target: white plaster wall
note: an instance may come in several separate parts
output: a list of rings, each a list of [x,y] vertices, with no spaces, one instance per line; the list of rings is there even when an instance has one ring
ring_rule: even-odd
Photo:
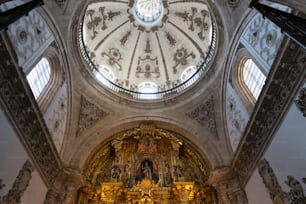
[[[227,85],[226,113],[228,130],[230,138],[230,142],[233,150],[235,152],[237,148],[244,130],[246,126],[249,119],[249,115],[244,105],[234,89],[232,88],[230,84]]]
[[[0,107],[0,165],[0,179],[2,179],[5,186],[0,192],[0,196],[5,195],[11,189],[16,178],[20,170],[28,158],[27,154],[25,150],[19,140],[13,128],[10,123],[7,119],[2,109]]]
[[[293,103],[290,108],[289,111],[276,134],[270,146],[264,156],[271,166],[275,173],[279,183],[285,192],[289,192],[289,187],[285,183],[288,175],[292,176],[300,182],[306,191],[306,184],[302,183],[302,178],[306,177],[306,117],[303,117],[301,111],[297,109],[296,105]]]
[[[257,168],[249,181],[246,186],[245,189],[249,203],[250,204],[273,204],[273,203],[267,190],[266,189],[262,179],[259,174]]]
[[[47,110],[44,114],[44,118],[51,135],[56,148],[59,153],[61,149],[64,138],[66,125],[67,121],[67,85],[65,82],[58,90],[50,104]]]
[[[45,197],[48,189],[47,188],[43,182],[37,171],[34,171],[32,174],[32,178],[29,184],[29,185],[24,193],[24,194],[21,199],[21,204],[40,204],[44,203]]]

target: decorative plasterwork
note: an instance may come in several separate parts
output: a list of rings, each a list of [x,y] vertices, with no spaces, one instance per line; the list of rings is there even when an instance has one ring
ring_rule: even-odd
[[[0,40],[0,64],[0,103],[11,121],[22,143],[41,174],[42,178],[45,182],[47,186],[52,184],[55,180],[57,175],[61,170],[61,164],[60,159],[54,146],[50,135],[39,110],[39,108],[33,97],[29,86],[22,72],[19,67],[14,65],[10,54],[7,48],[4,40],[2,37]]]
[[[66,124],[67,120],[67,97],[65,92],[66,90],[66,84],[61,87],[64,89],[62,94],[54,98],[53,104],[49,106],[49,109],[45,115],[45,120],[46,122],[51,135],[56,148],[59,153],[60,151],[64,137]]]
[[[304,117],[306,117],[306,87],[305,87],[301,89],[298,96],[298,97],[299,98],[294,101],[299,110],[302,112]]]
[[[224,0],[228,6],[233,7],[231,8],[236,8],[238,5],[239,7],[239,5],[241,2],[241,0]]]
[[[258,167],[258,171],[269,194],[274,204],[275,203],[286,203],[287,196],[285,192],[283,192],[280,185],[279,184],[276,176],[268,161],[265,159],[263,159],[259,162]]]
[[[104,144],[96,154],[89,159],[84,169],[85,179],[94,185],[98,185],[102,182],[122,182],[124,187],[129,188],[143,179],[147,177],[162,186],[169,187],[173,181],[195,181],[197,185],[203,183],[208,175],[209,169],[209,164],[193,150],[181,140],[177,138],[178,134],[162,129],[157,128],[152,124],[148,123],[144,123],[137,127],[114,135],[109,141]],[[145,169],[150,169],[150,171],[145,171]]]
[[[163,7],[162,18],[153,24],[144,25],[139,23],[139,19],[135,19],[134,10],[134,1],[119,1],[111,0],[109,1],[96,1],[88,5],[87,10],[85,11],[83,24],[80,26],[79,39],[81,51],[85,59],[89,64],[91,71],[95,70],[102,66],[112,69],[116,79],[112,83],[125,89],[124,92],[132,91],[134,92],[140,91],[138,86],[144,82],[148,81],[158,85],[156,92],[169,90],[176,87],[182,83],[181,75],[185,69],[193,65],[199,70],[206,72],[205,67],[213,54],[214,50],[211,45],[215,42],[215,31],[211,15],[208,6],[203,1],[162,1]],[[110,88],[115,89],[115,87],[101,81]],[[206,58],[209,58],[205,64]],[[110,53],[111,50],[116,52]]]
[[[59,7],[63,9],[66,3],[66,0],[54,0]]]
[[[50,31],[48,26],[42,17],[38,13],[37,11],[31,11],[28,15],[21,18],[9,26],[7,32],[10,38],[13,46],[18,58],[18,63],[23,69],[27,73],[29,69],[33,67],[33,64],[37,62],[35,57],[41,56],[42,52],[47,48],[54,39]],[[6,10],[15,7],[23,1],[10,1],[0,5],[0,10]]]
[[[90,102],[89,100],[82,96],[81,99],[81,105],[79,118],[78,125],[78,130],[77,134],[79,135],[80,134],[85,130],[93,125],[108,115],[104,110],[100,108],[96,105],[95,104]]]
[[[241,101],[233,89],[229,85],[227,88],[228,95],[226,100],[226,112],[228,129],[231,143],[233,151],[234,151],[234,153],[237,148],[244,130],[245,128],[249,117]]]
[[[277,26],[267,19],[263,18],[261,14],[256,14],[256,16],[254,17],[246,28],[242,36],[241,41],[251,54],[252,56],[256,56],[256,59],[265,71],[267,73],[271,67],[283,38],[283,35],[281,31]]]
[[[210,99],[196,107],[195,109],[188,113],[187,112],[187,116],[194,120],[195,120],[200,124],[208,128],[215,137],[218,137],[217,129],[216,128],[215,114],[214,105],[214,100],[212,96]]]
[[[6,185],[1,182],[4,180],[0,179],[0,190],[1,192],[2,188],[6,187],[4,186]],[[0,196],[0,204],[2,204],[3,200],[3,198],[4,197]]]
[[[231,203],[248,204],[248,202],[246,194],[244,190],[240,185],[237,179],[232,179],[234,180],[229,180],[222,182],[218,183],[215,187],[218,193],[219,198],[220,196],[220,201],[222,201],[222,203]]]
[[[63,203],[64,198],[64,194],[59,193],[52,189],[51,189],[47,192],[44,202],[44,204],[50,204]]]
[[[289,186],[290,190],[288,194],[288,203],[293,204],[302,204],[306,203],[306,197],[304,195],[304,191],[300,182],[293,177],[291,176],[287,176],[287,181],[284,182]]]
[[[286,46],[280,54],[279,59],[270,72],[270,74],[263,89],[263,93],[262,98],[259,98],[256,105],[252,116],[244,133],[243,138],[237,151],[233,162],[233,166],[243,183],[245,184],[252,173],[267,146],[273,137],[274,134],[281,119],[285,115],[286,111],[293,100],[295,93],[299,88],[305,77],[306,56],[306,52],[296,44],[290,41],[289,43],[286,43],[282,46]]]
[[[20,199],[28,186],[31,179],[32,178],[31,175],[34,170],[34,168],[30,161],[26,161],[23,166],[18,175],[13,185],[12,190],[11,188],[6,196],[4,196],[3,201],[6,203],[20,203]]]

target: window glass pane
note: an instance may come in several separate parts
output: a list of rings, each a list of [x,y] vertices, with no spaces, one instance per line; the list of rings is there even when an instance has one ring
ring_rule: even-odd
[[[46,58],[42,58],[39,62],[31,71],[27,76],[27,79],[29,84],[31,88],[35,98],[37,99],[40,95],[43,90],[47,84],[50,78],[50,65],[47,59]]]
[[[264,84],[266,79],[265,75],[263,73],[257,66],[253,61],[252,59],[248,59],[244,64],[243,71],[243,79],[245,83],[253,95],[256,100],[258,99],[259,95]]]

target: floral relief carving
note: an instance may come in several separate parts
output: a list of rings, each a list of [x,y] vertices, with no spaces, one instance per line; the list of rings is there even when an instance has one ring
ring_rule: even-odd
[[[29,67],[35,60],[35,56],[39,53],[41,48],[49,44],[53,41],[53,37],[47,24],[36,10],[29,12],[28,16],[25,16],[13,23],[8,27],[8,34],[10,39],[18,58],[18,64],[25,69]],[[4,4],[0,4],[0,10],[4,10],[9,9],[15,7],[23,1],[9,1]]]
[[[173,73],[176,74],[177,72],[177,67],[180,65],[186,65],[187,63],[188,58],[191,57],[194,59],[196,57],[194,53],[192,52],[188,53],[187,49],[185,48],[180,48],[179,50],[178,48],[174,54],[173,58],[175,62],[175,65],[173,67]]]
[[[191,10],[191,12],[186,11],[182,12],[175,12],[175,15],[183,19],[184,22],[188,22],[189,24],[189,30],[194,31],[197,29],[198,33],[197,33],[199,38],[202,40],[205,40],[205,35],[208,30],[209,30],[209,26],[208,21],[210,16],[208,11],[204,9],[200,11],[198,11],[198,9],[194,7],[192,7]]]
[[[61,8],[64,8],[66,1],[67,0],[55,0],[56,4]]]
[[[107,113],[96,105],[90,102],[89,100],[82,96],[81,99],[81,106],[79,118],[78,127],[78,135],[91,126],[108,115],[108,113]]]
[[[299,98],[294,101],[298,109],[302,112],[304,117],[306,117],[306,87],[304,87],[304,88],[300,90],[298,97]]]
[[[2,183],[3,181],[4,180],[0,179],[0,192],[1,190],[1,189],[5,187],[5,184]],[[3,202],[3,198],[4,197],[0,196],[0,204],[4,203]]]
[[[90,29],[92,32],[91,39],[97,38],[96,37],[98,33],[98,28],[102,23],[101,28],[102,30],[106,30],[108,28],[106,22],[107,24],[107,20],[112,21],[115,16],[118,16],[122,13],[120,12],[109,11],[106,15],[105,7],[99,7],[97,13],[97,10],[91,9],[86,12],[86,16],[90,16],[89,20],[86,25],[88,29]]]
[[[275,57],[278,49],[283,38],[283,36],[279,28],[276,27],[272,22],[264,18],[258,13],[247,27],[245,32],[242,37],[242,41],[245,46],[250,50],[253,55],[256,55],[263,66],[267,69],[271,67]]]
[[[232,147],[234,151],[235,151],[240,141],[242,135],[247,123],[248,117],[246,111],[240,107],[244,107],[237,97],[238,97],[236,94],[232,93],[227,98],[227,102],[226,106],[227,112],[228,128],[230,136]]]
[[[82,68],[95,72],[104,66],[109,68],[115,77],[110,80],[119,90],[119,94],[131,91],[130,94],[125,94],[128,98],[132,97],[138,99],[158,97],[168,95],[167,90],[171,90],[170,94],[189,86],[184,85],[180,86],[183,82],[191,81],[192,72],[197,71],[197,76],[210,74],[209,70],[202,72],[209,64],[215,51],[216,35],[216,28],[206,3],[201,1],[177,1],[171,2],[165,1],[161,1],[160,19],[155,22],[147,23],[142,22],[141,18],[137,18],[136,5],[137,1],[127,1],[129,2],[109,0],[110,1],[97,1],[89,2],[82,22],[78,28],[78,32],[79,45],[84,62],[89,65]],[[183,12],[185,11],[192,15],[192,19],[184,22],[184,18],[177,17],[176,12]],[[121,12],[120,16],[114,17],[112,22],[108,20],[107,14],[108,9],[117,12]],[[155,93],[149,95],[143,93],[145,89]],[[107,19],[105,26],[108,26],[103,31],[103,19]],[[104,16],[99,9],[105,7],[103,12]],[[108,82],[100,80],[103,84]],[[94,35],[94,40],[90,37]],[[192,10],[195,12],[193,16]],[[157,94],[154,92],[162,92]],[[195,77],[192,79],[199,79]]]
[[[217,137],[217,132],[215,118],[215,114],[213,97],[211,97],[211,98],[197,107],[192,111],[186,114],[192,119],[195,120],[200,124],[205,126],[210,130],[213,135]]]
[[[170,45],[170,46],[174,46],[176,44],[176,40],[175,39],[171,34],[170,32],[165,32],[166,37]]]
[[[262,178],[266,188],[274,204],[275,203],[286,203],[287,196],[286,193],[283,192],[280,185],[279,184],[275,174],[269,163],[266,159],[262,159],[259,163],[258,166],[258,170],[261,177]]]
[[[3,199],[5,203],[20,203],[20,200],[24,192],[28,186],[31,179],[31,175],[34,170],[34,168],[30,161],[26,161],[23,166],[18,175],[13,185],[12,189],[10,189],[7,195],[5,195]]]
[[[121,38],[120,42],[122,46],[126,46],[125,45],[128,39],[131,35],[131,31],[130,31],[126,32],[126,34]]]
[[[120,63],[120,60],[122,60],[122,57],[119,49],[115,48],[110,48],[108,52],[109,53],[102,52],[102,55],[103,57],[106,56],[108,57],[108,61],[110,65],[116,65],[121,71],[122,67]]]
[[[302,187],[299,181],[295,179],[295,178],[291,176],[287,176],[287,181],[284,182],[289,186],[290,190],[288,194],[289,199],[289,203],[292,204],[302,204],[306,203],[306,197],[304,196],[304,192]]]
[[[66,125],[67,113],[67,98],[64,93],[62,95],[58,97],[55,101],[56,105],[54,109],[50,110],[50,113],[45,115],[45,120],[47,121],[47,125],[55,145],[59,153],[61,147],[64,135]]]
[[[225,0],[225,1],[230,7],[235,8],[238,6],[239,6],[240,2],[240,0]]]

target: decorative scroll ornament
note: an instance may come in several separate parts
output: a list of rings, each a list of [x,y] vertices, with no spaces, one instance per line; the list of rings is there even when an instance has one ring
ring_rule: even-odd
[[[191,12],[186,11],[182,12],[175,12],[175,15],[183,19],[184,21],[189,23],[189,27],[188,27],[190,31],[194,31],[197,30],[198,32],[198,36],[201,40],[205,40],[206,32],[210,31],[209,30],[209,25],[208,23],[210,16],[208,11],[204,9],[200,11],[198,11],[198,9],[194,7],[192,7],[191,10]]]
[[[269,164],[267,160],[263,159],[259,162],[258,167],[258,169],[259,173],[262,178],[266,188],[269,193],[273,203],[287,203],[286,200],[286,193],[283,192],[280,185],[279,184],[273,170]]]
[[[56,4],[61,8],[63,9],[66,3],[66,0],[55,0]]]
[[[0,192],[1,190],[1,189],[5,187],[5,184],[2,183],[2,179],[0,179]],[[2,204],[3,200],[2,196],[0,196],[0,204]]]
[[[137,64],[136,75],[134,75],[138,78],[152,78],[150,77],[159,78],[160,76],[159,63],[157,57],[152,55],[152,51],[149,39],[147,39],[146,44],[145,52],[144,56],[139,56]]]
[[[97,11],[93,9],[87,10],[86,15],[87,16],[89,16],[88,20],[86,23],[87,28],[90,30],[91,30],[91,39],[95,39],[98,33],[99,28],[100,29],[105,30],[108,28],[107,23],[107,21],[112,21],[115,16],[118,16],[122,13],[118,11],[117,12],[109,11],[106,15],[105,7],[99,7],[98,12],[95,12]]]
[[[284,182],[290,187],[290,190],[288,194],[289,198],[289,203],[292,204],[302,204],[306,203],[306,197],[304,196],[304,192],[302,187],[299,181],[297,181],[294,177],[290,176],[287,176],[287,181]]]
[[[192,111],[186,114],[190,117],[190,118],[195,120],[200,124],[205,126],[210,129],[211,133],[215,136],[217,137],[218,136],[217,133],[216,124],[215,120],[214,105],[213,97],[211,97],[211,98],[197,107]]]
[[[240,0],[225,0],[225,1],[230,7],[235,8],[238,6],[239,6],[240,2]]]
[[[89,100],[82,96],[81,101],[81,108],[79,117],[78,128],[78,134],[80,134],[85,130],[93,125],[97,122],[102,119],[108,115],[105,111],[101,109],[97,106],[89,101]]]
[[[42,16],[35,10],[33,10],[9,26],[6,32],[11,40],[11,43],[14,48],[14,51],[18,58],[18,65],[22,68],[24,72],[28,73],[29,69],[33,68],[33,62],[37,62],[37,56],[41,56],[41,49],[50,45],[54,38],[50,30],[48,25]],[[0,8],[1,11],[13,8],[22,3],[24,1],[1,1]]]
[[[131,31],[130,31],[126,32],[126,34],[121,38],[120,42],[122,46],[126,46],[125,45],[128,39],[131,35]]]
[[[120,64],[120,60],[122,60],[122,57],[119,49],[114,48],[110,48],[108,52],[108,53],[103,52],[102,54],[103,58],[105,55],[108,59],[109,64],[112,65],[116,65],[118,67],[119,71],[122,69],[122,65]]]
[[[243,106],[237,95],[232,93],[227,96],[227,101],[226,105],[228,129],[231,141],[231,144],[234,152],[237,148],[244,130],[247,124],[248,118],[249,117],[245,110],[242,108]]]
[[[196,57],[194,53],[192,52],[188,53],[186,48],[179,48],[181,49],[177,49],[173,57],[174,62],[175,60],[175,65],[173,67],[173,73],[176,74],[177,72],[177,68],[179,65],[186,66],[188,64],[187,61],[189,57],[194,58]]]
[[[302,112],[304,117],[306,117],[306,87],[304,87],[304,88],[300,90],[298,97],[299,98],[294,101],[299,110]]]
[[[108,67],[108,70],[115,76],[115,80],[101,80],[97,77],[95,80],[118,93],[125,93],[124,98],[132,98],[138,100],[154,100],[169,96],[180,92],[199,79],[201,75],[208,74],[210,70],[205,70],[213,59],[212,57],[215,53],[217,32],[207,4],[201,1],[161,1],[133,0],[125,2],[123,1],[109,0],[107,1],[93,1],[87,5],[83,20],[79,27],[79,44],[81,51],[80,53],[88,66],[81,67],[95,73],[103,67]],[[178,18],[175,13],[183,11],[188,11],[193,10],[197,12],[186,23],[183,18]],[[185,77],[184,71],[190,69],[191,66],[198,74]],[[159,16],[155,20],[154,14],[150,11],[156,11]],[[110,11],[112,11],[113,20],[109,17]],[[154,22],[151,22],[152,16]],[[88,72],[82,72],[83,75]],[[188,81],[192,83],[183,83]]]
[[[23,166],[18,175],[13,185],[12,189],[10,189],[8,193],[3,199],[5,203],[20,203],[20,200],[23,194],[28,186],[31,179],[32,178],[31,175],[34,170],[34,168],[30,162],[28,161],[26,161]]]

